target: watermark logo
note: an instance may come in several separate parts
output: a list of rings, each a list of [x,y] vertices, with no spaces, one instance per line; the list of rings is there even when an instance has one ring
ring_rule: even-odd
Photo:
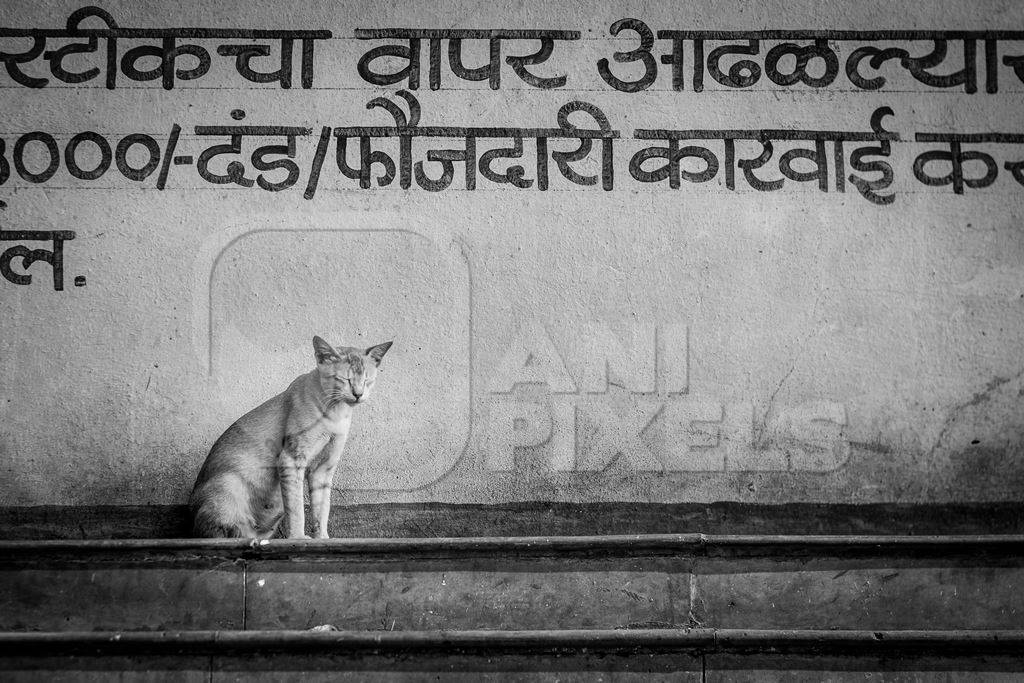
[[[847,419],[845,405],[829,400],[812,400],[793,405],[776,405],[773,399],[760,412],[752,401],[727,401],[693,391],[690,380],[690,328],[685,325],[634,325],[623,338],[599,322],[578,333],[572,348],[557,347],[544,325],[529,320],[513,335],[485,384],[487,406],[483,466],[491,472],[516,471],[520,457],[527,449],[540,456],[550,470],[558,472],[601,472],[614,464],[639,472],[788,471],[823,472],[837,469],[848,459],[850,447],[843,434]]]

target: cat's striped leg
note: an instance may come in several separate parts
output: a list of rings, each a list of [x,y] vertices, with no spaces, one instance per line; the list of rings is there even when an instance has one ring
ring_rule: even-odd
[[[331,508],[332,488],[336,468],[340,462],[342,453],[347,439],[347,429],[333,435],[321,452],[317,462],[311,467],[308,476],[313,520],[314,538],[328,539],[328,521]]]
[[[305,468],[300,466],[296,458],[283,450],[279,457],[278,468],[284,511],[285,532],[288,538],[306,538],[305,529],[304,504],[302,488],[305,476]]]
[[[328,531],[328,520],[331,508],[332,486],[335,467],[326,464],[309,472],[308,476],[311,504],[311,513],[313,517],[313,537],[323,539],[329,538]]]

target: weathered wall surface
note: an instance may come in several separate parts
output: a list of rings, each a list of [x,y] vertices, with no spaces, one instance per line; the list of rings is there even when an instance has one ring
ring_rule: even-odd
[[[935,44],[926,40],[830,40],[839,72],[830,86],[778,85],[764,76],[748,87],[730,87],[706,73],[704,90],[693,91],[693,41],[685,42],[682,90],[673,89],[670,39],[655,39],[656,80],[638,93],[616,90],[598,72],[603,57],[617,77],[634,82],[643,72],[642,62],[616,62],[611,55],[639,47],[635,32],[608,33],[612,23],[631,16],[656,31],[851,30],[1024,31],[1024,7],[1017,3],[820,2],[578,3],[552,3],[112,2],[102,5],[123,29],[182,27],[329,30],[333,37],[316,41],[313,88],[246,82],[215,46],[253,40],[178,39],[206,47],[212,56],[209,74],[162,89],[159,80],[59,83],[41,57],[14,70],[54,82],[31,89],[0,71],[2,230],[74,230],[64,249],[64,289],[54,292],[48,262],[29,265],[29,286],[0,279],[0,501],[7,505],[173,504],[183,502],[210,444],[229,423],[312,367],[312,335],[355,346],[395,339],[373,400],[360,410],[336,487],[336,502],[707,501],[868,503],[1019,500],[1024,493],[1024,193],[1019,165],[1024,149],[1012,136],[962,144],[995,164],[993,182],[929,185],[914,174],[915,159],[951,144],[915,139],[916,133],[1023,133],[1020,67],[1024,38],[948,40],[948,59],[921,69],[942,76],[963,70],[965,43],[974,50],[978,86],[931,87],[892,59],[862,73],[888,79],[877,90],[855,86],[845,70],[853,51],[866,45],[928,56]],[[339,173],[332,135],[314,197],[304,198],[323,127],[396,125],[387,109],[366,104],[380,96],[409,111],[398,84],[377,86],[361,78],[355,66],[366,50],[401,40],[356,40],[354,30],[398,27],[579,30],[579,40],[556,41],[551,59],[530,69],[542,76],[566,75],[562,88],[532,88],[502,62],[500,88],[454,77],[445,52],[439,90],[430,90],[426,56],[416,97],[423,126],[558,128],[557,112],[567,102],[589,102],[616,132],[610,169],[602,167],[602,142],[568,165],[582,175],[611,178],[612,189],[572,183],[551,159],[548,189],[499,184],[476,173],[476,189],[467,189],[465,162],[456,160],[450,188],[427,192],[412,166],[410,188],[375,181],[386,169],[376,164],[370,189]],[[841,131],[877,137],[842,143],[845,167],[837,169],[834,139],[820,142],[828,178],[759,191],[739,166],[729,180],[722,139],[681,141],[711,149],[720,168],[705,182],[694,182],[706,162],[684,158],[681,183],[641,182],[629,167],[636,152],[664,141],[636,139],[635,129]],[[281,192],[201,179],[195,166],[202,151],[231,137],[201,134],[196,126],[305,126],[295,142],[299,181]],[[93,181],[71,177],[64,154],[73,135],[92,130],[115,145],[131,133],[149,134],[165,153],[174,123],[181,127],[176,151],[193,159],[156,166],[143,180],[130,180],[115,166]],[[61,29],[80,3],[4,0],[2,27]],[[878,144],[881,129],[890,132],[892,183],[872,202],[849,176],[879,180],[883,172],[855,166],[853,150]],[[426,149],[465,151],[465,136],[416,139],[412,159],[433,179],[443,170]],[[778,181],[780,155],[816,143],[775,132],[775,155],[754,176]],[[239,158],[256,178],[250,150],[286,139],[244,139],[244,153],[211,162],[211,172],[227,174],[226,160]],[[33,130],[50,134],[59,148],[59,168],[47,179],[45,138],[17,142]],[[722,70],[748,56],[763,68],[768,51],[786,40],[764,38],[757,56],[727,54]],[[535,135],[524,135],[524,179],[537,180]],[[95,142],[85,141],[73,162],[87,170],[102,164]],[[487,40],[466,40],[465,63],[486,64]],[[991,173],[984,158],[967,156],[962,174],[970,181]],[[96,53],[65,60],[71,72],[102,63],[106,38]],[[33,47],[31,38],[1,37],[0,51],[18,55]],[[757,158],[761,143],[737,139],[736,159]],[[537,41],[507,41],[502,54],[530,54]],[[747,38],[707,39],[705,56],[725,44],[749,46]],[[507,138],[477,140],[477,155],[513,143]],[[141,169],[149,153],[138,143],[124,162]],[[593,114],[575,111],[571,125],[598,130]],[[572,152],[580,142],[551,138],[549,152]],[[815,170],[811,160],[793,157],[791,175]],[[940,158],[924,168],[935,179],[951,172]],[[119,39],[119,55],[155,39]],[[372,144],[399,159],[394,138]],[[885,106],[893,111],[872,131],[872,114]],[[358,136],[349,139],[349,164],[357,164]],[[814,79],[825,72],[821,59],[808,63]],[[75,41],[50,37],[47,50]],[[263,171],[275,183],[287,173]]]

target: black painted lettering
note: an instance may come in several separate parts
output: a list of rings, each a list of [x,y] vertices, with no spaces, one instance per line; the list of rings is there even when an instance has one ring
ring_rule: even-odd
[[[65,148],[64,160],[67,170],[73,177],[84,180],[94,180],[100,178],[109,169],[112,159],[112,152],[109,144],[104,137],[95,132],[87,131],[74,135]],[[95,145],[100,155],[99,163],[91,170],[84,170],[79,163],[77,156],[78,148],[85,142],[89,142]]]
[[[613,60],[619,63],[642,62],[645,70],[643,76],[634,81],[626,81],[618,78],[611,71],[607,57],[600,59],[597,64],[599,74],[606,83],[617,90],[624,92],[637,92],[647,89],[655,80],[657,76],[657,62],[651,53],[654,43],[654,35],[647,25],[641,20],[626,18],[617,21],[611,25],[609,31],[612,36],[616,36],[622,31],[629,30],[637,34],[640,39],[640,46],[635,49],[626,52],[618,51],[613,54]]]
[[[57,144],[52,135],[38,130],[21,136],[15,143],[12,155],[13,162],[16,170],[23,179],[32,183],[43,183],[49,180],[58,170],[60,162],[60,156]],[[37,173],[30,171],[25,164],[25,152],[27,145],[32,142],[42,143],[46,150],[48,157],[47,165],[43,170]]]

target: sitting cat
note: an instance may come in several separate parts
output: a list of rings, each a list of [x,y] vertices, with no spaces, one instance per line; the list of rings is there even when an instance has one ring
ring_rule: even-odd
[[[332,482],[348,433],[354,406],[365,401],[375,381],[380,362],[393,343],[388,342],[365,349],[331,346],[318,336],[313,338],[317,369],[296,378],[285,391],[245,414],[227,429],[214,444],[199,473],[189,501],[195,536],[270,538],[284,519],[287,538],[305,538],[303,480],[308,481],[315,538],[327,538],[327,524],[330,511]]]

